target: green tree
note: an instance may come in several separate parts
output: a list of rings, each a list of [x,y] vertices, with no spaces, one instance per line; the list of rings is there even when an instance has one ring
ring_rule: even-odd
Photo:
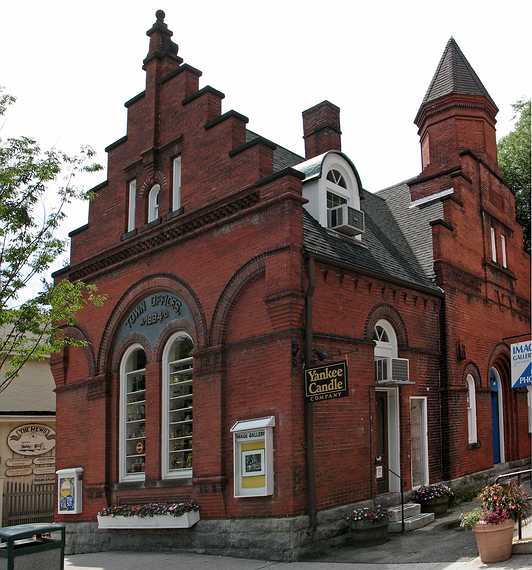
[[[93,162],[94,154],[90,148],[84,146],[78,155],[71,156],[55,149],[43,150],[35,140],[27,137],[4,139],[0,137],[0,369],[2,373],[0,381],[0,392],[6,388],[29,359],[42,359],[68,345],[83,344],[61,333],[64,325],[73,324],[76,313],[88,305],[100,305],[104,299],[98,295],[94,286],[79,282],[60,281],[56,284],[46,282],[42,276],[64,250],[66,242],[58,237],[59,226],[65,217],[65,207],[75,199],[89,197],[74,184],[76,176],[84,172],[93,172],[101,168]],[[14,97],[0,91],[0,119],[15,101]],[[34,291],[37,279],[42,283],[37,293],[29,298],[28,291]]]
[[[498,144],[498,160],[505,182],[514,193],[516,198],[516,207],[517,221],[522,225],[524,233],[524,248],[530,252],[531,242],[531,110],[531,100],[521,100],[513,105],[515,125],[514,130],[500,140]]]

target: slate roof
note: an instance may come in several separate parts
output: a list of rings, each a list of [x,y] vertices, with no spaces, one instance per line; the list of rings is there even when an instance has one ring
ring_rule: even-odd
[[[429,222],[442,217],[442,205],[439,200],[422,207],[410,208],[410,193],[407,183],[402,183],[376,193],[371,193],[361,189],[361,207],[365,214],[366,230],[362,236],[362,241],[342,237],[322,226],[304,209],[304,248],[308,252],[358,269],[394,279],[439,292],[439,288],[434,283],[432,248],[432,232]],[[321,167],[325,154],[307,160],[286,148],[277,145],[273,153],[274,173],[290,166],[306,174],[305,182],[321,175]],[[246,142],[255,139],[261,135],[246,129]]]
[[[485,97],[497,108],[493,100],[458,45],[452,36],[446,46],[437,68],[423,100],[422,105],[445,95],[453,93],[471,95],[481,95]]]
[[[275,143],[276,147],[273,151],[273,171],[274,173],[302,162],[304,158],[293,152]],[[246,143],[261,136],[246,128]]]
[[[419,257],[426,260],[426,253],[418,257],[413,251],[410,239],[415,231],[405,235],[403,226],[397,222],[394,211],[383,197],[363,190],[364,198],[361,202],[366,222],[366,228],[361,241],[340,237],[335,233],[321,226],[308,212],[304,212],[304,246],[306,251],[339,263],[350,265],[355,269],[366,270],[372,273],[409,283],[413,285],[438,291],[438,287],[434,284],[432,270],[427,271],[428,263],[420,264]],[[430,226],[427,221],[425,225],[413,208],[408,212],[402,212],[404,219],[411,216],[419,218],[415,224],[420,230],[420,242],[428,241],[431,250]],[[400,195],[398,201],[394,195],[393,200],[398,210],[403,210],[406,196],[409,202],[408,187],[404,184],[396,187]],[[439,216],[433,209],[431,215]],[[424,212],[422,217],[426,222],[426,216]],[[408,193],[407,197],[404,193],[404,187]]]

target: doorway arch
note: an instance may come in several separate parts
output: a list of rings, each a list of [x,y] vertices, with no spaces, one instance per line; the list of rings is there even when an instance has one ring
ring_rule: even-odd
[[[504,401],[503,386],[499,371],[494,367],[489,368],[489,379],[490,397],[492,422],[491,426],[492,434],[493,464],[504,463],[506,459],[505,455],[504,420]]]

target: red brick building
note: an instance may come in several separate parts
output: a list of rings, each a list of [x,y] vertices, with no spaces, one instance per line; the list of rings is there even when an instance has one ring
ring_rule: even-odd
[[[84,312],[69,333],[87,341],[87,348],[72,348],[55,358],[52,365],[57,388],[57,468],[83,467],[82,513],[57,517],[69,523],[70,548],[74,551],[138,547],[140,532],[97,531],[96,513],[107,505],[192,498],[199,503],[201,520],[192,529],[142,534],[142,548],[202,548],[210,551],[293,559],[313,543],[343,532],[342,513],[354,503],[376,497],[389,502],[396,498],[401,474],[405,489],[518,463],[529,456],[530,440],[526,390],[511,390],[509,374],[509,343],[526,339],[530,329],[530,259],[522,246],[522,232],[515,220],[515,199],[503,182],[497,166],[495,131],[496,105],[453,39],[449,41],[417,115],[423,169],[418,176],[374,194],[364,189],[354,163],[341,151],[340,110],[327,100],[303,112],[304,158],[246,129],[247,118],[234,110],[222,112],[223,93],[210,86],[199,88],[200,71],[182,61],[160,10],[149,33],[149,51],[143,63],[147,88],[127,102],[127,135],[108,146],[108,179],[95,188],[87,225],[72,231],[71,264],[56,274],[57,279],[84,279],[109,297],[104,307]],[[344,398],[304,403],[303,368],[347,360],[349,391]],[[254,433],[268,434],[263,446],[244,439]]]

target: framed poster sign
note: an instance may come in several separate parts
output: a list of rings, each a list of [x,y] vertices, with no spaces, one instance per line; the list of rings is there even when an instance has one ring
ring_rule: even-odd
[[[342,361],[317,367],[305,368],[304,373],[305,393],[305,397],[308,402],[335,399],[349,395],[348,382],[348,372],[347,361]]]

